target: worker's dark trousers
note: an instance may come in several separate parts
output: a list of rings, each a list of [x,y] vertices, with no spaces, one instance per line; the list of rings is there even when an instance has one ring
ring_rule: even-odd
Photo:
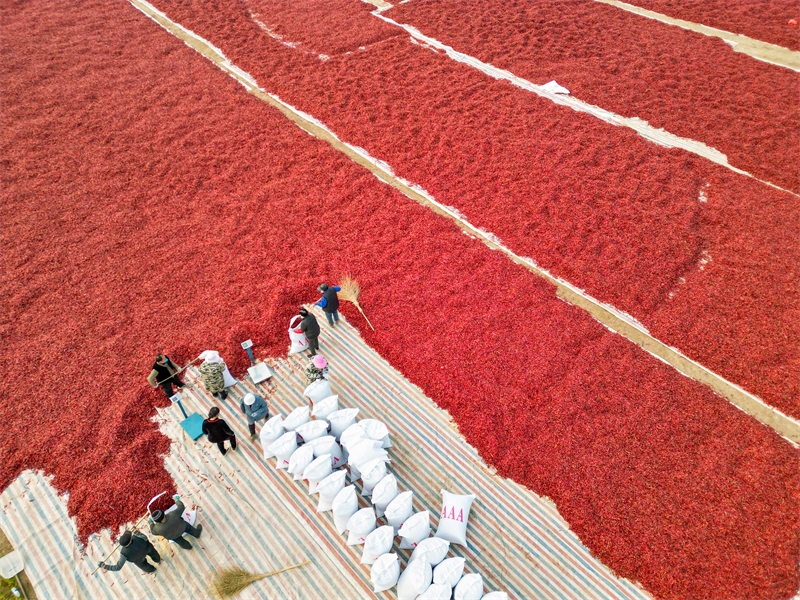
[[[190,542],[181,536],[177,539],[173,540],[176,544],[185,549],[192,549],[192,546]],[[187,522],[185,532],[187,532],[191,535],[195,537],[200,537],[201,531],[196,528],[192,526]]]
[[[155,567],[150,564],[145,556],[140,562],[134,562],[134,564],[144,572],[151,573],[155,571]],[[149,551],[147,555],[153,562],[158,563],[161,561],[161,557],[155,548],[151,546],[151,550]]]
[[[169,399],[173,394],[173,385],[180,389],[184,387],[184,383],[176,376],[178,375],[174,375],[161,383],[162,388],[166,395]]]
[[[307,337],[308,342],[311,356],[314,356],[319,349],[319,342],[318,337]]]

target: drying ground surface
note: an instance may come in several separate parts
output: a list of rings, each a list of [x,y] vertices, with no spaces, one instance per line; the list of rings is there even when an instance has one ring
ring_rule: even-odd
[[[352,272],[365,288],[361,300],[377,330],[372,333],[355,310],[343,309],[372,346],[451,414],[466,437],[498,471],[551,498],[586,545],[610,567],[662,598],[788,598],[797,590],[800,523],[800,456],[794,447],[723,400],[555,297],[553,288],[386,185],[326,145],[313,139],[126,3],[95,0],[79,4],[56,0],[47,4],[7,3],[2,6],[2,216],[3,372],[0,415],[8,430],[0,443],[4,464],[0,486],[5,486],[25,468],[42,469],[68,497],[82,536],[138,518],[150,496],[173,486],[161,463],[169,445],[149,419],[166,399],[145,383],[154,352],[162,348],[182,362],[211,347],[220,351],[236,374],[248,365],[238,342],[252,337],[259,352],[278,356],[286,351],[286,325],[300,303],[316,300],[315,286]],[[696,190],[705,181],[683,154],[676,159],[687,169],[659,171],[659,160],[677,153],[659,150],[640,159],[656,180],[646,189]],[[691,209],[662,202],[673,214],[650,227],[671,250],[662,252],[666,264],[677,251],[693,256],[670,221],[692,222]],[[547,127],[576,137],[559,152],[563,161],[584,145],[576,130],[599,136],[588,119],[570,111],[548,119]],[[475,84],[480,109],[513,90],[460,71],[453,90],[462,95],[464,82]],[[627,146],[639,141],[623,132],[617,143],[623,167],[594,151],[625,188]],[[402,57],[410,43],[379,31],[366,39]],[[294,71],[300,101],[316,78],[291,62],[278,74],[285,79]],[[396,115],[399,100],[361,98],[365,120],[385,109]],[[346,65],[294,50],[267,36],[278,49],[345,72]],[[426,49],[403,64],[450,73],[446,62],[425,63]],[[527,160],[561,177],[545,146]],[[418,134],[439,144],[450,143],[420,119]],[[537,99],[520,106],[532,121],[546,113]],[[264,29],[248,14],[257,41],[264,43]],[[335,108],[346,114],[350,100],[342,91]],[[238,22],[221,15],[233,40]],[[343,49],[334,38],[323,46],[331,54]],[[640,232],[628,231],[628,243],[642,243]],[[643,285],[636,302],[653,302]],[[490,127],[491,122],[474,120],[470,127]]]

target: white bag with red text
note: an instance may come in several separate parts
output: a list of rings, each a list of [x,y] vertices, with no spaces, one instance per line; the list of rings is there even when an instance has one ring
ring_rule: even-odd
[[[354,486],[345,486],[337,495],[333,501],[332,508],[335,527],[341,535],[345,532],[349,520],[358,510],[358,497]]]
[[[295,327],[295,324],[301,319],[300,315],[297,315],[290,320],[288,332],[291,344],[289,351],[289,354],[293,354],[301,352],[308,349],[308,342],[305,333],[299,329],[299,326]]]
[[[316,492],[319,493],[319,498],[317,512],[324,512],[332,509],[334,499],[342,489],[344,489],[345,483],[346,471],[340,470],[332,473],[319,482],[316,487]]]
[[[327,419],[331,425],[331,430],[330,434],[334,436],[339,441],[341,435],[349,426],[355,423],[359,409],[353,408],[347,408],[333,412],[328,415]]]
[[[295,481],[300,480],[305,469],[314,459],[313,450],[310,446],[305,445],[298,448],[291,456],[289,460],[288,472],[292,474]]]
[[[391,447],[388,429],[384,423],[375,419],[363,419],[359,422],[369,438],[375,440],[381,441],[384,449]]]
[[[432,567],[435,567],[445,559],[450,546],[449,542],[440,538],[428,537],[417,544],[412,553],[409,561],[417,560],[419,558],[423,558],[427,560]]]
[[[465,559],[462,557],[446,558],[436,566],[434,570],[434,583],[439,584],[444,584],[450,586],[451,588],[455,587],[462,577],[465,563]]]
[[[362,465],[360,472],[362,483],[362,496],[370,496],[375,486],[387,475],[386,462],[382,459],[376,459]]]
[[[314,452],[315,458],[323,454],[329,454],[331,458],[331,464],[333,468],[338,468],[344,464],[344,459],[342,450],[336,442],[334,437],[328,435],[312,440],[308,445],[312,447]]]
[[[339,410],[338,395],[332,395],[319,401],[315,401],[314,407],[311,414],[318,419],[327,419],[331,413]]]
[[[394,526],[396,533],[402,524],[411,516],[412,512],[413,492],[407,491],[397,495],[390,503],[385,510],[385,516],[389,525]]]
[[[269,451],[273,453],[277,459],[276,468],[285,470],[288,466],[290,457],[297,448],[297,437],[293,430],[284,434],[275,441],[269,447]]]
[[[326,454],[314,459],[304,470],[301,478],[307,480],[309,484],[309,494],[316,493],[318,483],[332,473],[330,455]]]
[[[326,435],[328,430],[328,423],[323,420],[312,420],[314,421],[309,421],[299,426],[295,429],[296,433],[300,435],[305,443],[307,443]]]
[[[260,442],[263,450],[263,454],[265,459],[271,458],[275,455],[273,451],[269,449],[270,445],[284,434],[283,421],[282,415],[278,414],[267,421],[261,429],[259,436]]]
[[[365,539],[376,527],[376,519],[374,511],[371,507],[367,507],[358,511],[349,518],[346,529],[349,533],[347,541],[347,545],[359,545],[364,543]]]
[[[302,406],[294,409],[283,421],[283,425],[286,431],[295,431],[300,426],[310,421],[309,406]]]
[[[439,584],[433,584],[428,587],[426,591],[417,596],[417,600],[450,600],[452,595],[452,589],[450,586]]]
[[[466,545],[466,533],[471,506],[476,497],[474,494],[461,495],[453,494],[442,489],[441,491],[443,498],[443,506],[441,515],[435,536],[446,540],[454,544]]]
[[[398,494],[397,482],[394,474],[388,474],[373,488],[372,495],[372,502],[375,507],[377,516],[380,517],[384,515],[386,509],[390,503]]]
[[[401,538],[400,549],[411,549],[416,547],[418,543],[429,537],[431,531],[430,522],[430,516],[427,510],[413,514],[413,515],[404,521],[398,532]]]

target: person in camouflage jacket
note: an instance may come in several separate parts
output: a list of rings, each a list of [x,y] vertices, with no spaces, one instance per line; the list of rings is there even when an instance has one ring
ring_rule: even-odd
[[[225,363],[221,362],[215,363],[203,362],[198,369],[202,376],[203,383],[209,393],[219,400],[224,400],[228,395],[225,389],[223,373],[225,368]]]

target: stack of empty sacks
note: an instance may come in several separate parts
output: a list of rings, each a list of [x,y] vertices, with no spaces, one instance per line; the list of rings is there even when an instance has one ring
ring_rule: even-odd
[[[483,580],[480,574],[464,574],[465,560],[460,557],[446,558],[451,543],[466,545],[467,520],[474,495],[455,495],[443,490],[443,508],[436,534],[432,538],[429,511],[412,512],[413,491],[399,491],[395,476],[387,472],[388,449],[391,445],[386,424],[374,419],[357,420],[359,409],[339,408],[338,394],[315,402],[313,410],[307,406],[297,408],[284,418],[278,415],[268,420],[259,433],[265,459],[276,457],[276,468],[288,470],[295,480],[308,480],[309,494],[319,493],[317,512],[332,511],[334,524],[340,534],[348,533],[347,545],[364,545],[361,564],[372,565],[370,576],[376,593],[398,586],[398,600],[450,600],[500,600],[508,597],[504,592],[483,593]],[[401,573],[398,555],[391,552],[398,535],[400,539],[399,549],[414,549],[405,570]],[[372,506],[359,509],[359,495],[355,483],[361,479],[360,495],[371,499]],[[379,527],[377,518],[384,518],[387,524]]]

